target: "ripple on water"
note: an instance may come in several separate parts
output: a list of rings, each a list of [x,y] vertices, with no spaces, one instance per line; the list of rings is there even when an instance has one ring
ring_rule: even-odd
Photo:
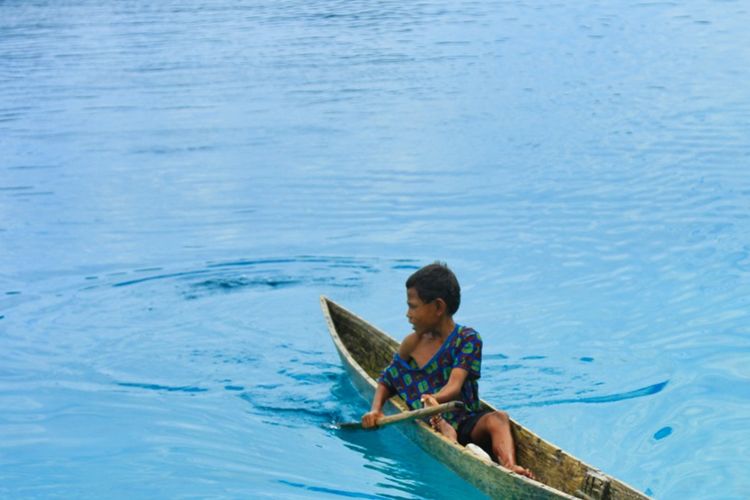
[[[191,386],[170,386],[157,384],[126,382],[118,382],[117,385],[123,387],[142,389],[154,391],[181,392],[193,394],[192,393],[208,392],[207,388]]]
[[[189,300],[218,293],[233,292],[249,289],[272,289],[303,286],[354,288],[361,287],[365,275],[378,272],[378,264],[356,259],[328,257],[304,257],[284,259],[253,259],[208,263],[204,268],[155,274],[116,281],[110,285],[114,287],[128,287],[154,281],[169,281],[190,282],[183,296]],[[140,274],[148,273],[149,269],[140,269],[133,272]],[[151,269],[163,272],[163,267]]]
[[[183,313],[178,331],[163,330],[164,319],[152,311],[133,323],[132,307],[145,308],[144,297],[159,296],[159,300],[185,301],[176,291],[187,273],[176,273],[174,277],[149,280],[118,287],[99,282],[96,287],[59,294],[55,301],[44,303],[45,309],[58,311],[54,318],[57,336],[46,340],[47,366],[54,366],[55,381],[42,369],[37,374],[37,404],[17,404],[18,416],[28,422],[31,412],[45,416],[38,425],[0,425],[0,430],[14,433],[16,440],[3,440],[14,456],[33,446],[45,445],[50,460],[75,453],[77,467],[86,462],[89,472],[108,470],[114,475],[111,483],[132,492],[140,491],[127,483],[129,475],[116,473],[124,455],[141,480],[153,478],[166,469],[220,483],[251,497],[261,481],[283,479],[333,491],[340,482],[320,481],[327,475],[317,467],[277,451],[292,433],[299,433],[295,441],[304,448],[312,437],[317,446],[330,448],[330,434],[321,425],[342,419],[340,402],[331,399],[330,386],[341,368],[329,362],[331,353],[289,339],[273,342],[273,352],[249,348],[270,331],[261,328],[258,333],[240,331],[215,343],[205,326],[216,319]],[[99,327],[91,330],[79,320],[80,304],[95,296],[101,311],[88,319]],[[69,368],[78,362],[86,369],[87,378],[93,377],[105,383],[86,387],[60,379],[76,379],[83,372]],[[65,489],[64,478],[75,472],[67,466],[58,469],[62,482],[56,482],[55,476],[45,475],[47,484]],[[269,373],[268,366],[278,366],[265,358],[271,354],[294,361],[294,368],[285,364]],[[349,483],[366,491],[381,490],[371,484],[362,487],[362,475]],[[20,467],[17,459],[4,464],[11,479]],[[123,273],[112,273],[107,279],[120,283]],[[78,336],[72,339],[67,332],[75,328]],[[175,306],[171,303],[166,312],[171,316]],[[115,389],[105,389],[108,378]],[[56,409],[65,400],[68,409]],[[364,476],[382,477],[382,471]],[[242,344],[243,337],[251,339],[251,344]],[[346,265],[336,273],[349,272]],[[78,430],[91,430],[85,437]],[[16,389],[31,386],[15,384]]]

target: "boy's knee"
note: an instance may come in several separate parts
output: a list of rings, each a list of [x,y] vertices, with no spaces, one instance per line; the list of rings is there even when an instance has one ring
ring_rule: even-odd
[[[503,425],[507,425],[508,424],[510,420],[508,415],[506,412],[497,410],[499,411],[494,412],[493,416],[497,422]]]

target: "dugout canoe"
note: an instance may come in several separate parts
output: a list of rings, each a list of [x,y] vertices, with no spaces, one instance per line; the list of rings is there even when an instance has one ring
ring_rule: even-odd
[[[420,446],[481,491],[494,498],[513,499],[564,499],[581,498],[591,500],[616,500],[647,499],[648,497],[626,484],[585,463],[539,437],[513,420],[511,424],[516,446],[517,463],[533,471],[537,479],[532,480],[514,473],[496,464],[488,464],[462,446],[452,442],[419,419],[399,426],[399,430]],[[375,390],[377,377],[390,362],[399,344],[396,340],[346,309],[325,297],[321,297],[321,306],[330,334],[354,386],[364,398],[371,400]],[[383,412],[391,414],[409,410],[404,401],[395,395],[386,405]],[[494,409],[491,405],[482,400],[483,407]]]

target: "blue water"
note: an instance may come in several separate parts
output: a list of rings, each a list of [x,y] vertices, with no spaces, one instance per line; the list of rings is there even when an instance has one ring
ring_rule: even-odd
[[[331,430],[330,422],[357,418],[367,407],[347,381],[319,311],[318,295],[326,294],[399,338],[407,332],[403,281],[416,267],[440,258],[454,267],[464,288],[457,320],[482,332],[485,348],[481,395],[548,440],[657,498],[742,498],[750,488],[750,74],[750,7],[743,1],[688,0],[679,2],[425,1],[50,1],[0,0],[0,498],[481,498],[480,494],[391,429],[371,434]]]

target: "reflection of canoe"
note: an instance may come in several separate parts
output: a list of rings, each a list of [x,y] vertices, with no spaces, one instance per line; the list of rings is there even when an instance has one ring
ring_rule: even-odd
[[[539,480],[534,481],[513,473],[496,464],[489,464],[476,457],[465,448],[450,441],[421,421],[415,421],[400,425],[400,430],[419,445],[486,494],[498,498],[582,498],[608,500],[648,498],[628,485],[595,469],[540,438],[515,422],[512,423],[519,465],[530,468]],[[370,399],[374,393],[377,378],[384,367],[389,364],[398,346],[398,342],[347,310],[326,298],[321,296],[321,305],[333,340],[355,387],[366,398]],[[398,396],[391,398],[385,410],[388,414],[407,410],[405,403]],[[483,401],[483,406],[493,408]]]

